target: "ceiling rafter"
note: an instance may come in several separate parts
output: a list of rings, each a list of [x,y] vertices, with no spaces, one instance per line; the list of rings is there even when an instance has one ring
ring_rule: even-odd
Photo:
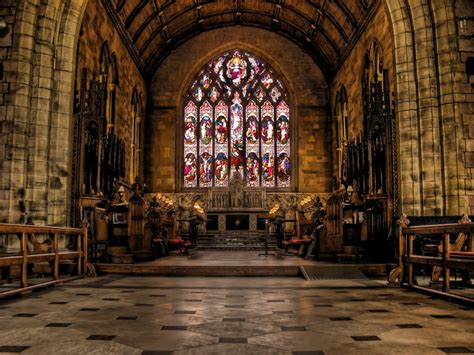
[[[198,34],[191,31],[181,38],[175,42],[173,42],[173,46],[171,48],[170,46],[157,48],[157,51],[153,57],[153,61],[149,64],[153,70],[156,70],[170,53],[171,53],[172,49],[177,47],[188,40]],[[319,67],[323,67],[328,65],[326,61],[319,56],[321,54],[318,50],[316,42],[313,44],[316,50],[309,50],[308,46],[303,48],[308,54],[315,62]],[[294,37],[287,33],[282,31],[278,33],[297,45],[301,46],[301,42],[297,41]],[[265,26],[261,24],[246,22],[244,21],[241,25],[251,27],[262,28],[268,30],[270,26]],[[225,27],[234,26],[233,21],[226,24],[221,24],[207,27],[209,31],[210,30]],[[322,71],[328,81],[330,80],[333,74],[328,72]],[[191,28],[193,24],[189,24],[186,28]]]
[[[329,36],[324,28],[320,25],[316,23],[315,25],[321,34],[330,45],[333,49],[337,56],[340,54],[340,50],[334,42]],[[139,50],[140,54],[144,53],[149,45],[153,42],[154,38],[159,35],[162,30],[162,27],[157,27]],[[169,25],[180,17],[191,11],[193,11],[197,5],[195,4],[189,6],[168,19],[167,25]],[[285,4],[283,4],[284,7],[304,19],[310,24],[314,22],[311,18],[306,15],[293,7],[288,6]],[[240,10],[240,14],[245,13],[255,14],[267,17],[271,17],[271,15],[262,13],[255,10],[246,9],[244,10]],[[235,10],[229,9],[231,10],[222,11],[212,14],[212,17],[220,15],[225,15],[233,12]],[[209,15],[201,19],[203,20],[207,19]],[[275,22],[273,16],[271,21]],[[287,20],[285,23],[290,24]],[[201,24],[204,22],[202,20]]]
[[[351,50],[373,14],[375,6],[380,4],[380,0],[355,0],[355,7],[348,7],[345,0],[300,0],[296,1],[276,0],[235,0],[231,1],[199,0],[178,1],[174,0],[101,0],[133,59],[145,77],[149,77],[162,61],[162,55],[167,55],[185,40],[204,31],[234,25],[239,25],[263,28],[288,38],[308,52],[319,65],[327,77],[333,75]],[[257,7],[259,1],[264,1],[272,6]],[[311,15],[310,7],[316,11]]]
[[[141,0],[136,7],[132,10],[127,18],[124,23],[125,25],[125,29],[128,30],[128,29],[138,15],[146,5],[150,3],[149,0]]]
[[[331,23],[338,31],[346,43],[350,40],[346,32],[340,24],[334,18],[331,14],[331,13],[327,11],[323,13],[319,4],[315,4],[312,0],[307,0],[307,3],[314,7],[315,9],[321,13],[324,17],[328,19]],[[284,4],[286,5],[284,6],[290,6],[288,5]]]
[[[281,22],[287,25],[295,30],[301,34],[303,38],[306,38],[306,34],[304,29],[286,20],[282,19]],[[313,43],[318,49],[320,53],[318,53],[324,57],[325,66],[329,67],[331,62],[325,52],[317,44],[313,42]],[[263,14],[257,11],[253,10],[244,10],[242,13],[247,14],[257,15],[266,17],[273,18],[271,14]],[[232,10],[229,10],[225,12],[220,12],[206,15],[203,19],[204,20],[225,14],[229,14],[232,13]],[[192,22],[182,27],[175,32],[179,33],[182,32],[182,29],[194,26],[198,23]],[[157,55],[156,50],[149,56],[149,58],[146,62],[147,67],[153,59]],[[268,29],[272,27],[261,23],[261,27]],[[300,46],[305,43],[301,42],[297,42]]]

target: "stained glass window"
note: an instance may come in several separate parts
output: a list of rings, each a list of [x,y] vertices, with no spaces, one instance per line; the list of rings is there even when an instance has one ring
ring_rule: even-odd
[[[245,180],[247,187],[267,187],[288,188],[291,184],[291,165],[290,110],[286,88],[269,65],[252,54],[242,50],[232,50],[219,56],[203,67],[189,88],[185,103],[183,121],[183,184],[184,188],[209,187],[227,187],[231,178],[236,175]]]

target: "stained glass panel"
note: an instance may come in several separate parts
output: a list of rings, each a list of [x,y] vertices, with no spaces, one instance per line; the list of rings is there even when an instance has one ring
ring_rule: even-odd
[[[281,101],[277,108],[277,139],[278,169],[278,187],[289,187],[290,185],[291,172],[290,157],[290,123],[289,108],[285,101]]]
[[[260,185],[260,166],[259,157],[260,145],[259,138],[260,134],[259,129],[259,111],[258,107],[254,101],[251,101],[246,108],[246,150],[247,154],[246,171],[246,177],[247,185],[256,187]]]
[[[233,50],[224,53],[209,62],[197,75],[190,86],[187,96],[187,103],[184,110],[183,129],[184,160],[183,181],[184,188],[207,187],[228,187],[231,176],[237,173],[249,187],[276,187],[287,188],[291,186],[291,166],[290,162],[291,150],[291,135],[290,112],[288,104],[288,94],[282,81],[266,63],[247,51]]]
[[[224,101],[220,101],[215,108],[215,116],[216,118],[214,128],[215,126],[215,152],[216,156],[215,165],[215,186],[222,187],[228,186],[228,136],[229,132],[228,127],[228,108]]]

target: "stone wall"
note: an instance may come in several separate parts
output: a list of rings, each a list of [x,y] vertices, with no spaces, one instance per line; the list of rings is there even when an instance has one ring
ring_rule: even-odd
[[[330,175],[330,152],[328,148],[327,105],[327,85],[321,71],[310,57],[300,48],[290,41],[272,32],[248,27],[228,27],[203,33],[183,44],[164,60],[153,78],[150,90],[150,107],[147,118],[146,165],[146,181],[152,191],[172,192],[177,190],[179,174],[177,148],[181,138],[177,128],[178,120],[182,119],[183,95],[192,78],[204,64],[218,54],[232,48],[241,48],[249,50],[268,62],[284,79],[289,89],[292,116],[297,126],[297,134],[293,142],[293,167],[298,170],[294,176],[296,183],[295,189],[304,192],[325,192],[329,190]]]
[[[135,88],[143,98],[143,105],[146,104],[145,100],[147,95],[146,90],[146,85],[140,72],[128,53],[128,52],[119,35],[115,29],[104,8],[100,1],[90,1],[88,5],[83,19],[79,41],[76,76],[76,87],[80,88],[80,76],[83,68],[87,68],[88,78],[91,79],[93,75],[100,73],[100,61],[101,49],[106,41],[111,56],[116,56],[118,83],[115,89],[116,93],[115,104],[115,133],[125,142],[126,146],[125,164],[126,166],[126,182],[130,183],[134,182],[129,180],[131,164],[130,158],[131,156],[132,108],[132,95]]]
[[[8,89],[2,93],[3,101],[0,113],[1,127],[0,149],[1,159],[0,206],[0,222],[19,223],[31,215],[37,224],[63,225],[67,224],[68,207],[70,203],[71,139],[73,91],[73,68],[75,64],[75,44],[77,40],[78,25],[84,10],[85,0],[70,0],[66,2],[59,0],[7,0],[0,3],[2,13],[9,26],[7,37],[2,37],[0,46],[4,70],[3,87]],[[19,203],[24,200],[24,209]]]
[[[455,4],[455,12],[458,37],[458,44],[460,60],[461,64],[459,70],[460,74],[458,87],[460,92],[458,96],[459,100],[459,109],[462,116],[464,132],[464,138],[466,139],[465,154],[466,180],[466,192],[469,197],[469,214],[474,216],[474,7],[472,1],[466,0],[458,0]]]

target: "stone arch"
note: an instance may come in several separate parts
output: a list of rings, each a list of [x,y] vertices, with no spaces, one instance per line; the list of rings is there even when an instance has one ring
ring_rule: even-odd
[[[178,127],[174,127],[182,110],[182,97],[192,77],[209,59],[231,48],[241,48],[249,51],[267,61],[284,80],[290,93],[292,112],[293,117],[309,121],[311,116],[316,123],[310,127],[316,127],[311,134],[320,129],[323,139],[319,140],[316,144],[326,147],[330,137],[326,137],[327,118],[327,82],[317,64],[298,47],[290,41],[276,34],[266,30],[248,27],[243,27],[237,32],[233,31],[231,27],[225,27],[221,29],[205,32],[184,43],[164,60],[151,82],[150,93],[150,109],[147,118],[147,147],[155,151],[160,148],[155,146],[157,140],[168,141],[170,135],[174,136],[171,144],[175,147],[172,152],[173,160],[168,162],[162,159],[160,163],[166,163],[160,171],[174,171],[175,157],[178,156],[177,147]],[[172,191],[178,187],[179,178],[173,173],[172,177],[156,173],[159,169],[148,159],[146,165],[148,169],[147,174],[147,184],[152,190],[160,188]],[[327,176],[331,176],[329,163],[326,159],[329,154],[316,162],[307,160],[302,163],[294,161],[293,167],[305,165],[304,170],[315,175],[327,170]],[[179,58],[181,74],[173,76],[173,82],[163,88],[159,83],[169,82],[168,72],[179,70],[174,66]],[[154,131],[153,126],[159,125],[169,127],[170,133],[165,137]],[[330,178],[318,176],[318,182],[321,187],[329,190]],[[300,181],[304,177],[302,172],[298,177]],[[154,141],[150,139],[150,135],[154,135]],[[301,141],[298,147],[301,153]],[[297,92],[302,94],[296,95],[291,94]],[[269,46],[272,42],[277,46]],[[300,68],[294,70],[289,67]],[[198,62],[193,61],[198,58]]]

